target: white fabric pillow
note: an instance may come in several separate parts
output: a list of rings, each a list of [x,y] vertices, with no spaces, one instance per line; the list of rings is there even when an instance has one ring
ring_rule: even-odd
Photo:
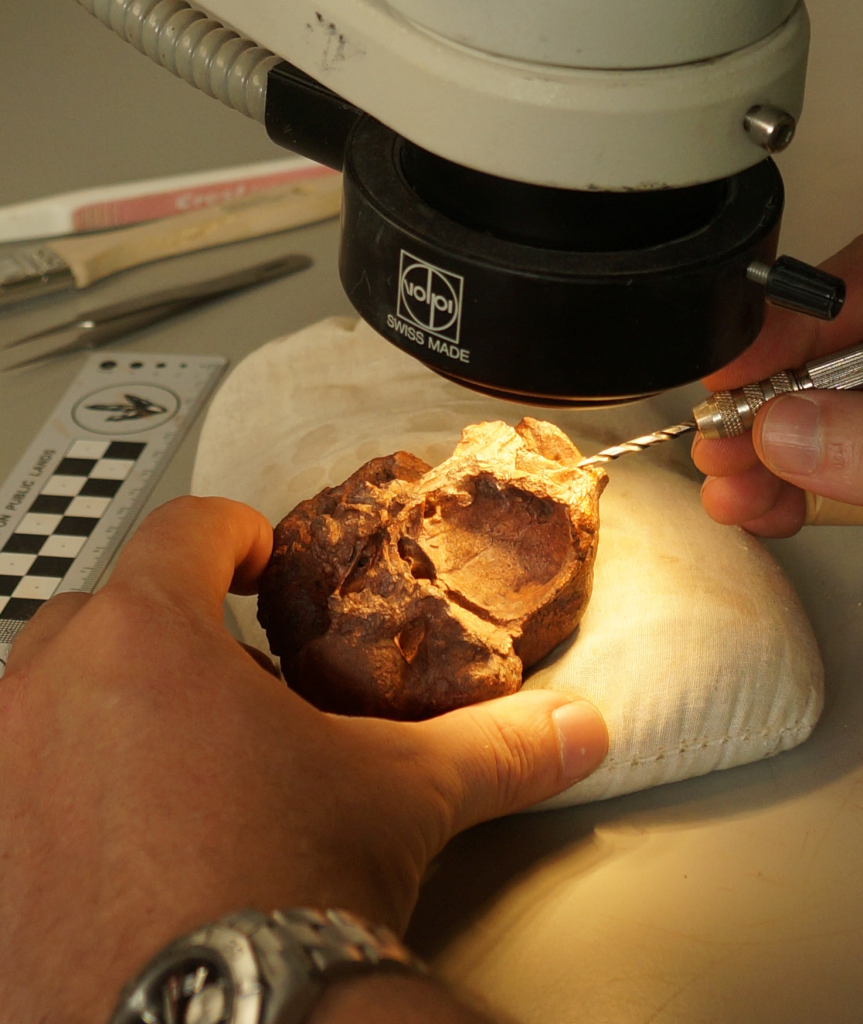
[[[610,482],[600,504],[600,537],[592,601],[578,631],[530,673],[525,686],[564,690],[586,696],[600,708],[608,723],[611,742],[608,758],[595,774],[543,806],[561,806],[609,797],[770,756],[804,741],[816,722],[823,703],[823,670],[814,637],[797,597],[778,566],[758,542],[740,530],[716,525],[703,513],[692,474],[653,453],[623,458],[609,467]],[[643,430],[626,407],[601,412],[547,411],[485,398],[442,379],[377,336],[367,325],[334,318],[262,347],[237,366],[213,400],[201,434],[193,479],[195,494],[227,496],[253,505],[275,523],[303,499],[342,481],[367,460],[402,448],[435,465],[450,454],[465,424],[501,418],[514,425],[524,414],[546,416],[567,431],[585,455]],[[257,623],[255,598],[229,598],[245,641],[267,650],[266,638]],[[654,427],[665,425],[658,411]]]

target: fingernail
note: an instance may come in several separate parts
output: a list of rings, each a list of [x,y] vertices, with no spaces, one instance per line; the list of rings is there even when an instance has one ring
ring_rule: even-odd
[[[556,708],[553,714],[564,773],[569,781],[574,782],[586,777],[602,763],[608,750],[608,734],[604,720],[595,706],[586,700],[576,700]]]
[[[783,396],[767,403],[762,424],[761,441],[764,458],[769,468],[778,474],[787,475],[811,475],[820,467],[822,455],[818,405],[805,398],[793,396]]]

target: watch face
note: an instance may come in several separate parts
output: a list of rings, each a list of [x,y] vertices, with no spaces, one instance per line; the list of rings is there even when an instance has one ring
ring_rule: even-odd
[[[195,956],[171,965],[150,980],[133,1015],[126,1018],[129,1023],[154,1024],[224,1024],[231,1021],[233,1009],[233,988],[230,971],[214,957]]]
[[[249,911],[202,928],[172,943],[150,961],[139,975],[123,992],[111,1024],[258,1024],[268,988],[248,932],[258,929],[266,919],[256,912]]]

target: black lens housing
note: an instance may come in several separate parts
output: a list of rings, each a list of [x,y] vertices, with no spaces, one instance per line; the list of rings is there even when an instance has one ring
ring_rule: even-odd
[[[432,208],[463,225],[498,238],[537,247],[562,251],[607,252],[647,248],[670,242],[700,230],[720,213],[727,191],[725,179],[684,188],[621,192],[572,190],[539,186],[493,176],[452,163],[402,139],[397,145],[403,176],[416,194]]]
[[[763,323],[764,289],[745,277],[751,261],[774,261],[783,204],[783,186],[777,167],[768,159],[733,177],[694,188],[635,193],[577,192],[516,183],[463,168],[420,150],[372,118],[363,115],[347,137],[339,272],[348,296],[359,313],[387,339],[438,372],[472,388],[503,397],[545,405],[606,404],[647,396],[697,379],[727,364],[751,343]]]
[[[568,190],[516,182],[463,167],[412,144],[285,61],[269,71],[265,125],[273,141],[345,172],[339,269],[342,283],[354,307],[381,335],[434,370],[476,390],[541,405],[609,404],[647,396],[697,379],[726,365],[750,344],[763,324],[765,288],[746,277],[749,264],[774,262],[784,198],[781,176],[769,158],[732,177],[685,188],[622,192]]]

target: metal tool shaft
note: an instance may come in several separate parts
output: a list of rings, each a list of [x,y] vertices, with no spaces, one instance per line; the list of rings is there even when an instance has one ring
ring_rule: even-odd
[[[619,445],[613,446],[582,460],[578,464],[578,468],[585,468],[610,462],[624,455],[638,452],[691,432],[697,429],[695,421],[686,421],[625,442]]]
[[[810,361],[801,367],[782,371],[767,379],[730,391],[717,392],[693,409],[694,420],[678,424],[609,448],[583,460],[577,465],[581,468],[607,463],[623,455],[636,452],[696,430],[704,437],[713,439],[738,436],[750,430],[760,407],[776,396],[810,389],[841,390],[863,389],[863,344]]]
[[[217,298],[297,272],[312,265],[311,257],[301,254],[291,254],[212,278],[184,284],[158,292],[134,296],[121,302],[95,307],[80,317],[10,342],[5,347],[0,342],[0,373],[28,366],[72,352],[98,347],[147,326],[177,315]]]

